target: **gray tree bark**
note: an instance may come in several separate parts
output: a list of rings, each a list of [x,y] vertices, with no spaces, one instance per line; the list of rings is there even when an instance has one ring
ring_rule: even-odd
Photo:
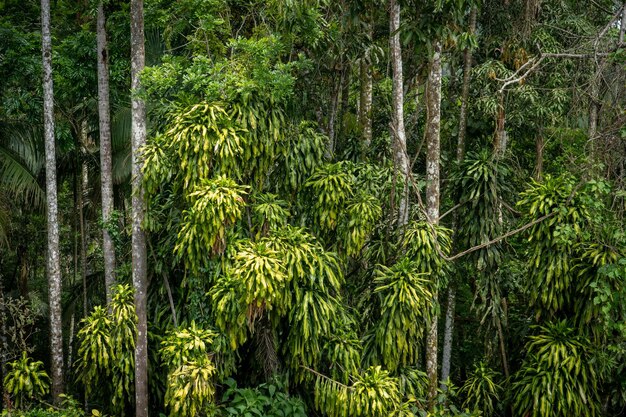
[[[447,299],[447,305],[444,329],[444,336],[442,354],[441,381],[441,388],[445,389],[444,382],[450,377],[452,344],[453,340],[454,323],[454,319],[456,299],[456,292],[452,283],[449,284]]]
[[[371,69],[371,54],[368,47],[360,63],[360,92],[359,123],[362,134],[362,146],[363,154],[367,154],[368,151],[371,145],[372,137],[372,121],[371,117],[373,96],[373,79]]]
[[[622,6],[622,21],[620,22],[619,31],[619,39],[620,46],[624,41],[624,34],[626,34],[626,0]]]
[[[108,51],[107,47],[106,20],[104,12],[103,1],[99,0],[97,18],[97,44],[98,96],[99,128],[100,138],[101,184],[102,213],[103,226],[103,247],[104,269],[107,306],[111,301],[111,290],[116,281],[115,274],[115,249],[113,241],[107,227],[110,223],[114,207],[112,168],[111,131],[110,119],[109,86]]]
[[[57,405],[60,401],[60,396],[63,392],[63,350],[61,296],[61,276],[59,246],[59,228],[57,192],[54,109],[52,66],[51,26],[50,21],[50,0],[41,0],[42,32],[43,86],[44,138],[45,142],[47,233],[47,265],[50,319],[51,376],[53,402]]]
[[[141,170],[143,160],[140,149],[145,145],[147,135],[145,102],[137,96],[140,85],[140,75],[145,66],[145,51],[143,5],[143,0],[131,0],[131,86],[132,94],[131,107],[132,119],[131,123],[132,169],[132,270],[135,306],[137,317],[137,337],[135,351],[135,371],[136,417],[148,417],[148,383],[147,320],[147,260],[146,237],[142,225],[145,215],[144,189],[142,184],[143,176]]]
[[[400,4],[395,0],[390,0],[390,53],[393,73],[392,102],[392,123],[393,145],[394,167],[396,175],[398,175],[403,184],[403,189],[398,209],[398,226],[402,227],[408,222],[409,214],[409,201],[408,184],[410,165],[408,158],[406,146],[406,138],[403,109],[404,98],[403,81],[403,72],[402,57],[399,31],[400,25]]]
[[[436,40],[433,44],[433,55],[431,59],[427,90],[427,122],[426,130],[427,134],[426,187],[427,213],[428,221],[434,224],[439,224],[440,178],[440,172],[439,168],[440,154],[441,97],[442,69],[441,57],[442,47],[440,40]],[[436,396],[438,383],[437,371],[438,335],[438,318],[435,314],[432,318],[427,334],[426,349],[426,369],[429,381],[428,398],[431,405]],[[432,277],[435,282],[433,294],[433,302],[435,306],[438,302],[437,277]]]

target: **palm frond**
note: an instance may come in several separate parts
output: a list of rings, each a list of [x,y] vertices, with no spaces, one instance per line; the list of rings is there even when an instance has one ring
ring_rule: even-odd
[[[0,143],[0,183],[7,193],[21,203],[30,204],[37,209],[44,207],[45,201],[45,192],[38,180],[38,174],[43,169],[44,161],[43,151],[37,143],[38,132],[33,129],[27,129],[20,132],[16,131],[9,132],[3,143]]]

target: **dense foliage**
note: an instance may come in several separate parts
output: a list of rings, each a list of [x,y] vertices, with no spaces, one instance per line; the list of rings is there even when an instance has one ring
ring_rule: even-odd
[[[323,416],[333,417],[626,416],[626,112],[626,5],[610,0],[439,0],[435,1],[309,0],[144,0],[146,67],[140,74],[140,88],[131,91],[130,9],[127,1],[77,2],[59,0],[52,3],[54,105],[60,244],[62,324],[48,326],[54,294],[48,290],[46,261],[54,250],[46,244],[46,185],[43,106],[40,7],[35,1],[0,0],[0,367],[2,415],[21,417],[135,415],[140,359],[146,359],[150,414],[176,417]],[[96,43],[98,5],[106,17],[112,168],[109,174],[100,160],[104,134],[100,121]],[[138,195],[145,203],[148,292],[137,291],[133,213]],[[55,397],[49,341],[58,330],[63,336],[64,401]],[[131,151],[132,99],[147,103],[147,143]],[[107,174],[113,179],[113,214],[103,221],[106,198],[100,188]],[[146,301],[148,352],[140,350],[142,301]],[[399,31],[390,30],[390,15],[399,6]],[[105,267],[111,256],[116,266],[114,278]],[[103,242],[103,230],[114,243],[110,251]],[[435,380],[427,362],[435,356]],[[130,185],[140,177],[141,194]],[[397,58],[405,73],[398,81]],[[404,111],[401,133],[397,110]],[[142,164],[132,175],[132,160]],[[389,40],[400,34],[399,46]]]

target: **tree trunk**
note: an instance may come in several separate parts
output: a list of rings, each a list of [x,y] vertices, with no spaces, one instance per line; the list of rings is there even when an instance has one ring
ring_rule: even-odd
[[[408,222],[409,214],[409,200],[408,185],[410,165],[408,159],[406,144],[406,139],[403,110],[404,97],[403,86],[403,72],[401,48],[399,31],[400,25],[400,4],[395,0],[390,0],[390,56],[392,63],[393,76],[392,101],[392,123],[394,164],[395,174],[400,177],[403,184],[403,188],[402,195],[399,202],[398,221],[398,226],[402,227]]]
[[[360,64],[360,90],[359,123],[362,134],[362,154],[367,156],[372,140],[372,121],[371,116],[373,92],[373,79],[371,69],[371,54],[368,46]]]
[[[431,60],[427,90],[427,122],[426,130],[427,136],[426,187],[427,213],[428,221],[434,224],[439,223],[440,177],[439,169],[440,151],[441,100],[442,69],[441,60],[441,42],[437,40],[433,44],[433,55]],[[428,397],[431,407],[436,396],[438,383],[437,373],[438,329],[438,317],[434,315],[428,330],[426,346],[426,369],[429,381]],[[436,306],[438,302],[438,277],[431,277],[434,281],[433,300],[433,305]]]
[[[470,78],[472,66],[472,51],[467,47],[464,51],[463,80],[461,98],[461,102],[459,128],[457,148],[457,161],[461,162],[464,158],[466,145],[468,107],[468,102],[470,82]],[[471,11],[470,16],[469,34],[473,34],[476,26],[477,10],[474,6]]]
[[[54,404],[59,404],[60,396],[63,392],[63,350],[62,327],[61,294],[61,277],[59,247],[59,224],[58,213],[55,144],[54,108],[52,66],[52,54],[50,20],[50,0],[41,0],[42,26],[43,89],[44,131],[46,170],[46,198],[47,220],[47,266],[49,299],[51,364],[52,396]]]
[[[505,129],[506,116],[504,104],[504,92],[500,93],[498,108],[496,118],[496,129],[494,137],[494,153],[497,159],[503,156],[506,150],[508,139],[508,135]]]
[[[624,41],[624,36],[626,33],[626,0],[622,6],[622,19],[619,26],[619,43],[620,45],[625,42]]]
[[[542,130],[537,134],[536,141],[536,156],[535,179],[538,181],[542,181],[543,173],[543,162],[544,140],[543,131]]]
[[[496,326],[498,334],[500,352],[504,374],[506,379],[508,379],[510,375],[508,363],[508,359],[506,349],[506,341],[500,317],[496,315]],[[506,319],[507,309],[506,298],[502,298],[503,314]]]
[[[455,289],[451,283],[448,288],[447,305],[444,330],[444,342],[442,354],[441,382],[441,388],[445,389],[446,387],[444,383],[450,377],[452,342],[454,326],[454,320],[456,296]]]
[[[329,138],[329,141],[326,153],[327,158],[332,158],[335,149],[336,123],[337,115],[339,107],[339,98],[343,81],[343,71],[335,71],[335,76],[332,95],[331,99],[329,116],[327,130],[327,134]]]
[[[109,80],[108,59],[107,40],[103,2],[100,0],[98,5],[97,18],[97,45],[98,93],[99,130],[100,138],[101,186],[103,233],[103,250],[105,285],[107,306],[111,301],[111,290],[116,281],[115,274],[115,249],[113,240],[108,230],[111,221],[111,217],[114,207],[112,167],[111,133],[109,95]]]
[[[465,155],[467,128],[468,104],[471,71],[472,67],[472,51],[467,47],[464,51],[463,79],[462,83],[461,104],[459,119],[459,128],[456,157],[459,164],[463,161]],[[451,355],[453,339],[454,325],[454,317],[456,298],[456,290],[451,282],[448,288],[446,321],[444,327],[444,343],[442,357],[442,364],[441,381],[444,382],[449,378],[451,366]],[[469,33],[473,34],[476,26],[477,12],[477,8],[473,7],[470,13]],[[442,383],[442,389],[446,388]]]
[[[141,169],[143,160],[140,151],[146,142],[146,117],[145,102],[137,96],[140,85],[140,74],[145,65],[144,24],[143,15],[143,0],[131,0],[131,81],[132,99],[131,104],[132,118],[131,127],[132,151],[132,266],[135,306],[137,317],[137,338],[135,348],[135,369],[136,417],[148,417],[148,383],[147,320],[147,261],[146,238],[142,225],[145,214],[144,189],[142,183],[143,177]]]
[[[339,113],[339,130],[341,138],[345,138],[346,132],[346,125],[345,120],[347,112],[348,114],[349,103],[350,75],[351,77],[350,68],[350,63],[343,64],[342,74],[341,95],[341,103]],[[335,148],[337,148],[337,143],[335,143]]]
[[[590,84],[590,100],[589,121],[588,132],[589,140],[594,143],[597,132],[597,127],[599,108],[599,91],[600,67],[594,69],[595,73],[592,77]],[[594,145],[593,147],[594,151],[597,147]],[[599,155],[593,155],[597,157]]]
[[[2,281],[0,278],[0,381],[4,381],[6,362],[7,362],[8,346],[6,316],[6,301],[4,295],[4,290]],[[4,384],[0,384],[0,414],[6,406],[5,401],[9,397],[5,397]]]
[[[88,181],[88,168],[83,157],[81,161],[81,175],[79,183],[79,193],[78,197],[79,219],[80,245],[80,264],[83,295],[83,303],[84,315],[87,316],[88,312],[87,281],[87,233],[84,214],[85,198],[89,184]]]

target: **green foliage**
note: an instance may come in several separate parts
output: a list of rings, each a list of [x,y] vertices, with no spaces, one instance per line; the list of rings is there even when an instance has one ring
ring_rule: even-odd
[[[460,393],[466,397],[463,403],[463,407],[475,410],[480,410],[487,416],[493,415],[500,400],[500,396],[503,390],[503,388],[498,381],[501,379],[501,375],[490,368],[483,361],[474,366],[474,369],[471,375],[460,389]]]
[[[349,386],[344,385],[320,376],[315,381],[315,407],[330,417],[386,417],[393,415],[394,411],[400,407],[401,399],[397,379],[390,376],[388,371],[384,370],[379,366],[367,368],[363,373],[354,374],[354,383]]]
[[[521,368],[514,377],[512,388],[514,412],[518,415],[526,415],[533,417],[595,416],[600,415],[600,405],[598,395],[598,382],[594,366],[591,361],[589,340],[577,334],[564,320],[539,327],[539,334],[530,337],[526,346],[527,356]]]
[[[77,377],[85,386],[88,393],[96,393],[100,395],[110,395],[111,407],[116,414],[122,415],[126,405],[134,394],[134,361],[136,333],[137,329],[133,290],[129,285],[119,285],[114,288],[113,295],[109,311],[101,307],[96,307],[89,316],[82,320],[82,326],[77,335],[79,342],[77,364]]]
[[[342,242],[348,256],[357,256],[360,252],[373,230],[382,216],[382,208],[377,198],[364,192],[360,192],[347,204],[338,228],[338,234]]]
[[[49,378],[47,374],[43,369],[43,362],[39,361],[34,361],[28,357],[27,353],[23,352],[22,357],[15,361],[7,364],[9,369],[3,381],[5,392],[13,397],[16,407],[21,407],[25,406],[25,402],[40,398],[49,391]]]
[[[426,278],[424,273],[420,273],[420,263],[407,257],[401,260],[390,268],[380,265],[375,269],[374,282],[374,295],[378,297],[380,308],[380,317],[370,331],[373,332],[373,342],[376,346],[366,346],[371,350],[375,349],[379,357],[380,363],[384,364],[389,371],[395,371],[398,367],[417,364],[421,338],[428,322],[432,296],[432,285]]]
[[[535,220],[547,215],[553,216],[531,227],[528,234],[529,250],[529,269],[532,273],[532,286],[530,286],[530,299],[537,312],[537,316],[553,317],[569,305],[575,288],[575,275],[574,270],[576,245],[583,238],[584,226],[590,217],[590,212],[583,195],[583,199],[572,179],[563,177],[557,178],[548,177],[541,183],[533,181],[527,190],[521,194],[522,199],[518,204],[527,214],[528,220]]]
[[[243,154],[245,142],[244,130],[235,123],[225,109],[218,104],[210,103],[205,103],[192,106],[175,115],[171,124],[172,126],[159,141],[167,141],[169,148],[175,152],[182,181],[182,186],[186,189],[192,188],[201,181],[212,177],[214,173],[230,176],[236,176],[240,171],[239,162]],[[146,164],[144,170],[152,169],[150,165]]]
[[[461,205],[458,210],[458,232],[457,243],[462,248],[469,248],[483,244],[500,235],[502,230],[502,223],[501,218],[503,209],[501,201],[503,195],[507,190],[507,177],[509,173],[507,167],[489,151],[484,150],[478,153],[469,152],[461,166],[457,175],[453,177],[456,199]],[[493,271],[502,260],[501,243],[496,243],[469,255],[479,271]]]
[[[289,216],[289,212],[285,201],[281,200],[274,194],[266,193],[268,194],[257,194],[253,196],[254,202],[252,209],[254,216],[254,224],[257,230],[256,237],[267,236],[270,230],[275,230],[285,225]]]
[[[4,410],[0,415],[3,417],[84,417],[87,415],[91,417],[104,417],[103,413],[93,408],[90,413],[86,414],[82,405],[76,400],[69,396],[62,394],[60,396],[62,400],[60,408],[53,407],[43,408],[34,408],[27,411],[11,410]]]
[[[407,226],[405,230],[402,242],[402,246],[406,253],[406,257],[415,261],[419,266],[419,272],[422,273],[432,274],[431,278],[434,279],[444,272],[447,267],[445,261],[439,254],[439,251],[445,255],[449,254],[451,247],[451,230],[439,225],[434,225],[425,221],[412,221]]]
[[[189,193],[188,198],[191,208],[183,213],[182,225],[177,239],[177,243],[174,249],[179,258],[184,259],[187,266],[194,272],[199,272],[199,266],[205,266],[207,262],[207,248],[210,248],[210,254],[222,254],[226,247],[226,234],[227,228],[232,227],[242,216],[242,211],[245,204],[244,199],[246,187],[238,185],[234,180],[220,175],[215,179],[203,181]]]
[[[354,179],[346,170],[345,164],[341,163],[326,164],[317,168],[305,184],[305,189],[310,195],[313,200],[312,210],[311,214],[315,224],[322,232],[334,230],[337,227],[340,216],[347,202],[354,195],[353,185]]]
[[[305,406],[302,400],[296,397],[292,397],[287,393],[286,388],[282,383],[275,381],[252,388],[238,388],[234,380],[230,379],[225,382],[228,387],[224,393],[222,399],[222,404],[214,415],[217,417],[243,417],[250,416],[279,417],[306,417],[307,415]]]
[[[278,158],[278,166],[275,175],[278,179],[277,184],[278,189],[287,191],[288,194],[299,191],[302,188],[312,172],[323,163],[324,157],[324,152],[326,148],[327,137],[319,133],[317,128],[312,122],[302,122],[296,126],[289,125],[285,140],[284,145]]]
[[[202,412],[213,398],[215,391],[213,378],[216,371],[209,348],[217,334],[212,331],[198,328],[193,321],[189,327],[171,332],[162,340],[162,346],[159,352],[163,361],[169,370],[167,380],[167,389],[165,395],[165,405],[170,408],[170,416],[177,417],[195,416]]]
[[[242,297],[241,301],[248,307],[248,325],[253,328],[254,321],[265,313],[276,309],[280,316],[290,307],[291,300],[289,292],[285,291],[289,277],[277,252],[263,240],[256,242],[246,240],[238,243],[232,263],[230,275],[240,283]]]
[[[79,331],[77,336],[80,341],[78,352],[78,359],[77,374],[79,381],[85,384],[86,391],[89,395],[94,387],[99,387],[103,379],[109,375],[113,367],[113,354],[111,337],[112,321],[110,315],[104,307],[100,306],[96,306],[90,315],[83,319],[82,323],[82,327]]]

